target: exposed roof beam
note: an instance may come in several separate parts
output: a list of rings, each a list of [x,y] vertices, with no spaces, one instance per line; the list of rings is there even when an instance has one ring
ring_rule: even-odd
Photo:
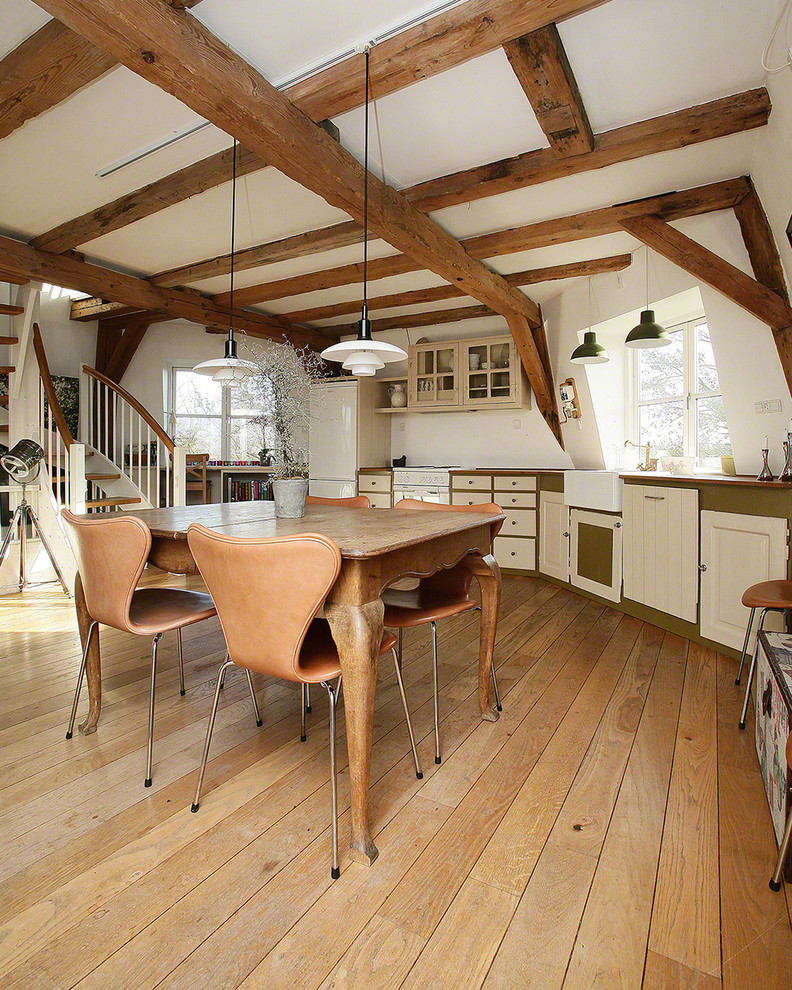
[[[648,215],[626,218],[622,222],[622,227],[649,247],[686,271],[702,282],[719,291],[773,329],[783,329],[792,327],[792,311],[789,306],[778,294],[670,225],[659,216]]]
[[[372,320],[372,331],[378,331],[440,325],[479,318],[499,315],[489,307],[480,305],[450,308]],[[325,328],[341,336],[353,334],[357,332],[357,323],[349,323]]]
[[[355,159],[276,90],[256,70],[216,38],[195,19],[177,15],[171,9],[140,0],[41,0],[41,5],[118,58],[125,65],[239,139],[244,146],[270,160],[280,170],[360,222],[363,216],[364,170]],[[480,301],[502,312],[520,312],[535,323],[538,317],[537,306],[494,273],[469,257],[457,241],[413,208],[395,191],[371,175],[368,180],[370,229],[448,281],[454,281]],[[534,2],[509,5],[514,8],[539,6]],[[540,5],[547,13],[547,2]]]
[[[594,135],[574,75],[555,24],[550,24],[525,36],[506,43],[504,50],[515,74],[531,104],[539,124],[549,141],[553,152],[559,158],[591,152],[594,148]]]
[[[543,149],[420,183],[405,191],[411,202],[420,209],[428,212],[632,160],[649,155],[677,149],[763,126],[767,123],[771,108],[767,89],[760,88],[608,131],[596,136],[594,151],[588,154],[557,159],[551,149]]]
[[[507,41],[555,20],[560,20],[600,5],[608,0],[470,0],[463,4],[378,44],[376,58],[372,63],[372,91],[378,98],[499,47]],[[228,166],[217,154],[124,196],[96,210],[59,225],[32,241],[35,247],[58,252],[83,244],[184,200],[226,181]],[[364,101],[362,56],[355,56],[310,77],[284,90],[288,99],[314,120],[320,121],[361,105]],[[256,171],[267,166],[266,157],[249,160],[247,171]]]
[[[574,215],[525,225],[467,239],[461,243],[473,258],[483,259],[616,232],[622,229],[621,219],[650,212],[671,220],[734,207],[748,191],[746,179],[742,177],[690,189]],[[235,290],[235,297],[241,306],[293,296],[321,289],[362,282],[362,265],[356,264],[301,275]],[[421,270],[421,266],[404,255],[395,255],[369,262],[369,278],[373,281],[388,276]],[[221,305],[229,300],[227,294],[220,294],[214,298]]]
[[[35,117],[66,99],[84,86],[98,78],[117,64],[116,59],[89,42],[57,20],[51,20],[0,61],[0,138],[6,137],[28,120]]]
[[[151,285],[147,281],[84,262],[70,256],[38,251],[30,246],[6,237],[0,237],[0,264],[4,270],[69,288],[113,299],[128,306],[143,310],[165,311],[172,318],[181,318],[203,325],[228,327],[228,311],[220,307],[211,300],[191,290],[167,289]],[[279,340],[284,334],[297,342],[318,346],[324,346],[327,340],[310,331],[294,328],[283,318],[235,310],[235,326],[249,334]]]
[[[760,200],[752,181],[748,178],[749,192],[735,208],[735,213],[741,228],[745,245],[757,280],[777,293],[785,302],[789,301],[783,268],[773,234]]]
[[[630,265],[632,258],[630,253],[602,258],[527,270],[502,276],[512,286],[521,286],[555,280],[593,275],[623,270]],[[368,298],[367,302],[370,311],[401,307],[457,298],[462,294],[458,288],[452,285],[441,285],[433,287]],[[292,323],[309,323],[355,313],[360,309],[362,298],[357,298],[350,301],[282,314]]]

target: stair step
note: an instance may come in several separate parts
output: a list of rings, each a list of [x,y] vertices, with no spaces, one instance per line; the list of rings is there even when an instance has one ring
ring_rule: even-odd
[[[10,397],[6,394],[7,395],[0,395],[0,406],[8,406],[9,398]]]
[[[0,304],[0,315],[22,315],[25,311],[23,307],[6,304]]]
[[[9,430],[9,426],[7,425],[0,425],[0,433],[3,434],[8,434]]]
[[[135,497],[113,497],[111,498],[96,499],[85,501],[86,508],[93,508],[134,504],[140,503],[143,499]]]
[[[19,338],[15,336],[0,336],[0,346],[11,346],[16,344],[19,342]]]
[[[117,480],[121,478],[121,473],[90,473],[85,476],[87,481],[92,482],[106,480]]]
[[[19,285],[25,285],[30,281],[29,278],[0,270],[0,282],[4,282]]]
[[[0,375],[6,375],[15,372],[15,366],[0,366]]]

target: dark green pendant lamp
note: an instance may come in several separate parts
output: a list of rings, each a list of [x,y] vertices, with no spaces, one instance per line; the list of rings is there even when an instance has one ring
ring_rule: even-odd
[[[588,295],[588,318],[589,330],[584,333],[584,341],[572,353],[570,361],[577,364],[600,364],[609,362],[609,356],[605,347],[598,343],[596,333],[590,329],[591,325],[591,276],[589,276]]]
[[[662,347],[671,344],[671,340],[666,329],[655,321],[655,312],[649,308],[649,249],[647,245],[646,250],[646,282],[647,308],[641,313],[639,324],[632,329],[625,340],[625,347],[637,349],[646,349]]]

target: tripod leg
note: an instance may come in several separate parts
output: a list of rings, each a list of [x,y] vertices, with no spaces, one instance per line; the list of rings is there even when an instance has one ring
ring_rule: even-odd
[[[7,531],[0,549],[0,566],[4,561],[6,556],[21,512],[19,505],[15,510],[11,519],[8,525]]]
[[[28,507],[23,494],[23,498],[20,507],[19,528],[20,526],[20,553],[19,576],[19,584],[20,590],[24,590],[26,583],[26,575],[27,537],[27,515]]]
[[[60,568],[48,542],[43,532],[34,510],[28,506],[28,513],[31,519],[32,524],[40,539],[61,584],[65,593],[68,594],[68,588],[65,580]]]

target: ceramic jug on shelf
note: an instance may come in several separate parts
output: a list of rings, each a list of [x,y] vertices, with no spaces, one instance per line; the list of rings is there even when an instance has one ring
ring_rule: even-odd
[[[387,390],[390,400],[390,404],[392,408],[405,408],[407,404],[406,386],[402,383],[390,385]]]

